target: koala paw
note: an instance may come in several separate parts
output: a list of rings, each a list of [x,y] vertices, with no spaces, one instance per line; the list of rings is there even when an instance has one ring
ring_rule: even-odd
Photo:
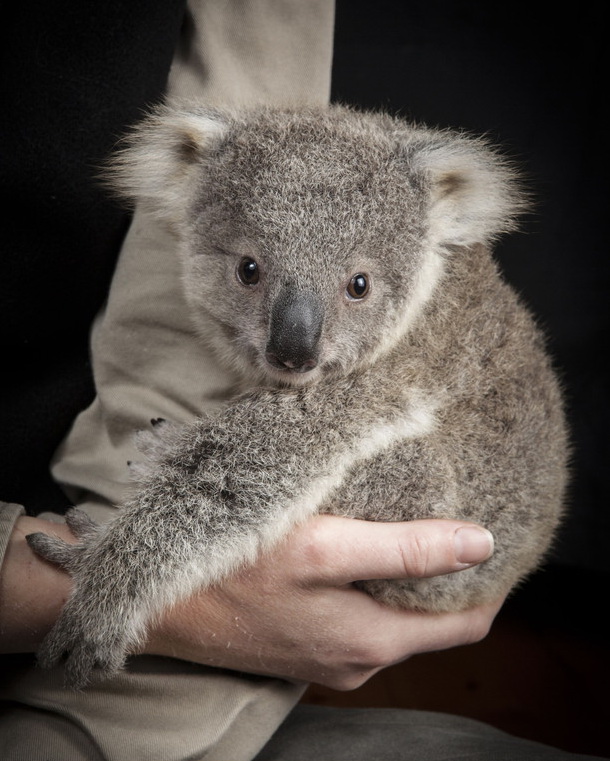
[[[68,604],[64,609],[57,623],[45,639],[38,653],[38,663],[44,668],[51,668],[64,661],[65,665],[65,685],[80,690],[92,681],[93,676],[105,678],[110,676],[122,668],[125,662],[127,647],[126,637],[119,635],[120,628],[112,632],[107,625],[102,630],[94,624],[87,624],[87,616],[79,615],[76,609]]]
[[[129,646],[134,640],[134,630],[129,625],[130,617],[125,604],[118,602],[113,608],[109,603],[109,598],[116,595],[115,584],[104,584],[108,580],[99,570],[104,567],[104,555],[95,551],[101,529],[82,511],[74,509],[67,513],[66,522],[79,541],[76,545],[42,533],[29,534],[25,539],[37,554],[65,569],[73,578],[75,583],[73,593],[63,609],[55,625],[44,640],[38,652],[38,663],[45,668],[53,668],[65,659],[65,682],[71,687],[82,688],[90,681],[94,671],[101,676],[109,676],[122,667]]]
[[[35,553],[47,560],[60,566],[69,572],[73,572],[77,566],[87,540],[94,536],[98,527],[83,511],[73,508],[67,512],[65,517],[66,523],[72,532],[81,542],[77,544],[68,543],[58,538],[39,532],[27,535],[25,540]]]

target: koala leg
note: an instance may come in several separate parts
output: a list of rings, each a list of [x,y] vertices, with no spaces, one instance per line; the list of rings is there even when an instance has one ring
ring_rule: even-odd
[[[329,500],[328,512],[366,520],[383,521],[406,521],[443,518],[468,519],[468,505],[463,506],[456,472],[444,448],[431,437],[418,440],[405,440],[377,456],[359,464],[347,476],[341,489],[336,491]],[[358,586],[382,603],[396,607],[429,612],[451,611],[463,609],[481,596],[486,587],[480,583],[481,572],[467,571],[426,579],[380,579],[359,581]],[[475,583],[473,576],[476,572],[479,577]]]
[[[536,567],[550,543],[557,516],[562,478],[551,459],[545,469],[526,463],[532,452],[531,442],[521,443],[519,436],[527,438],[529,428],[506,432],[502,445],[489,452],[486,448],[486,426],[494,424],[493,418],[478,415],[478,409],[474,409],[463,437],[454,426],[445,432],[442,428],[421,439],[405,440],[355,467],[329,501],[327,511],[369,520],[406,521],[425,519],[454,519],[476,523],[490,530],[494,536],[495,550],[489,559],[474,567],[435,577],[416,579],[364,580],[359,585],[379,601],[393,606],[429,612],[450,612],[501,599],[519,580]]]
[[[36,553],[68,571],[75,580],[75,590],[65,606],[56,624],[44,641],[38,653],[38,660],[41,666],[48,668],[57,664],[66,653],[70,653],[66,665],[66,682],[76,687],[82,687],[88,682],[92,669],[97,668],[102,672],[111,673],[122,665],[128,644],[138,636],[130,624],[129,614],[121,622],[109,602],[118,595],[107,586],[121,583],[118,578],[113,580],[104,572],[103,555],[100,551],[107,533],[107,526],[97,526],[82,510],[72,509],[66,515],[66,522],[79,541],[75,543],[69,543],[43,533],[30,534],[25,539]],[[104,616],[97,616],[97,610],[104,610]]]

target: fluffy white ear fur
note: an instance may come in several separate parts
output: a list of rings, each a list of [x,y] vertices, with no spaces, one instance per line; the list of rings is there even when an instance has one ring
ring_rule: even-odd
[[[158,108],[134,128],[125,140],[125,147],[120,148],[114,156],[104,176],[109,185],[121,196],[171,223],[179,223],[183,218],[192,192],[196,186],[202,160],[219,146],[229,129],[228,122],[216,112],[208,110],[187,110],[163,106]]]
[[[516,229],[516,216],[526,208],[526,199],[519,185],[516,173],[509,163],[481,140],[455,134],[443,140],[441,132],[441,140],[425,143],[415,152],[414,161],[418,170],[423,171],[431,185],[429,216],[430,243],[434,247],[448,245],[469,246],[479,243],[486,244],[501,234]]]
[[[395,133],[412,169],[423,174],[431,193],[428,214],[429,242],[433,248],[449,245],[468,246],[478,243],[487,243],[499,235],[515,228],[515,218],[525,207],[525,200],[511,166],[482,140],[450,132],[440,132],[415,127],[413,131],[401,129]],[[172,225],[178,225],[183,221],[200,176],[203,162],[223,141],[235,120],[235,115],[204,108],[174,106],[159,107],[134,128],[112,160],[104,176],[114,191]]]

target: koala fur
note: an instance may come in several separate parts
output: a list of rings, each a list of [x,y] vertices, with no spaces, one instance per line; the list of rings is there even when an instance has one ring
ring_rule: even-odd
[[[138,437],[145,459],[133,468],[139,483],[114,521],[98,527],[76,510],[67,519],[80,541],[71,546],[40,533],[28,537],[34,550],[65,567],[75,578],[75,590],[38,654],[42,665],[53,666],[67,653],[67,679],[76,687],[87,683],[94,669],[110,675],[145,637],[147,626],[162,609],[201,587],[217,583],[279,541],[297,524],[318,511],[387,522],[427,518],[456,518],[480,523],[495,534],[495,554],[485,563],[458,573],[421,580],[362,581],[361,586],[381,602],[426,611],[455,611],[502,596],[538,564],[548,547],[561,513],[566,476],[566,436],[560,390],[537,327],[515,293],[502,281],[488,247],[499,234],[512,230],[525,202],[511,166],[482,140],[337,106],[326,109],[254,109],[247,112],[223,112],[196,106],[159,108],[138,127],[110,170],[115,188],[174,229],[193,323],[243,381],[243,390],[223,410],[182,427],[162,422]]]

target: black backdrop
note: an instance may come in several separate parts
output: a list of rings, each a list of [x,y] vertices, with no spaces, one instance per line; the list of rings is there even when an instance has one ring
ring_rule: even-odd
[[[26,3],[3,3],[0,32],[0,332],[0,500],[21,502],[30,513],[67,507],[66,498],[52,482],[48,470],[50,458],[78,412],[89,404],[94,395],[88,348],[90,325],[107,294],[117,254],[128,224],[127,213],[110,199],[94,178],[102,162],[129,124],[138,119],[145,107],[161,97],[179,33],[185,0],[105,0],[101,3],[84,0],[30,0]]]

